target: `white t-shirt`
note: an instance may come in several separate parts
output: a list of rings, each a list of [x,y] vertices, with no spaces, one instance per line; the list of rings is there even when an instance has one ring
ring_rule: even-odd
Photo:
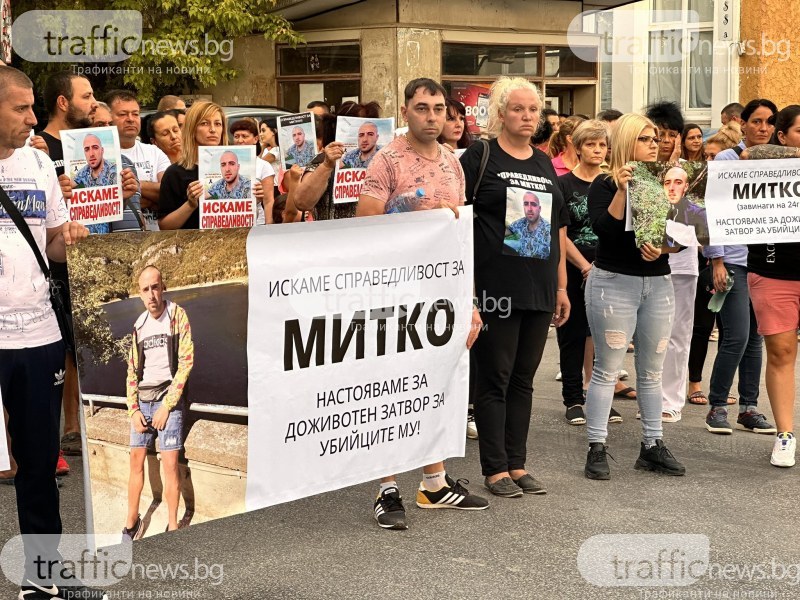
[[[5,211],[0,206],[0,349],[34,348],[56,342],[62,338],[50,300],[49,286],[29,245]],[[68,220],[67,209],[56,177],[54,164],[47,155],[40,151],[27,146],[16,150],[9,158],[0,161],[0,185],[11,198],[29,226],[46,262],[46,229],[60,226]]]
[[[257,177],[260,181],[268,177],[275,176],[275,171],[270,163],[257,157],[256,163]],[[264,225],[266,222],[264,209],[262,204],[258,201],[257,206],[257,210],[256,225]]]
[[[257,177],[259,181],[264,181],[262,180],[266,178],[275,175],[275,171],[270,163],[262,159],[257,157],[256,161]]]
[[[155,319],[147,311],[141,315],[136,324],[138,341],[143,344],[144,364],[142,379],[139,386],[155,386],[164,382],[173,380],[169,364],[170,303],[166,302],[165,309],[159,318]]]
[[[129,158],[135,165],[138,177],[140,182],[158,182],[158,174],[164,172],[172,164],[166,154],[155,145],[143,143],[137,139],[131,148],[121,148],[121,154]],[[142,212],[146,222],[147,231],[159,231],[157,216],[148,209]]]
[[[156,146],[151,144],[145,144],[138,140],[136,140],[133,147],[129,148],[121,148],[121,154],[129,158],[135,165],[138,177],[140,181],[153,182],[158,182],[158,173],[163,173],[171,164],[169,159],[165,153]]]

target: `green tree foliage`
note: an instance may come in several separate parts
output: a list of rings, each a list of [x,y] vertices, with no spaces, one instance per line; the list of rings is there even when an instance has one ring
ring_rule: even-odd
[[[234,78],[240,73],[230,64],[231,51],[239,38],[252,35],[262,35],[265,40],[273,40],[294,45],[302,40],[285,18],[266,12],[274,7],[276,0],[55,0],[46,7],[52,10],[132,10],[141,12],[144,41],[138,52],[122,63],[33,63],[14,58],[14,65],[23,69],[33,79],[39,91],[50,73],[64,69],[97,67],[88,76],[97,90],[123,87],[135,90],[144,106],[166,94],[190,93]],[[12,4],[15,19],[25,12],[43,7],[35,0],[15,0]],[[128,67],[124,74],[103,72],[102,67]]]

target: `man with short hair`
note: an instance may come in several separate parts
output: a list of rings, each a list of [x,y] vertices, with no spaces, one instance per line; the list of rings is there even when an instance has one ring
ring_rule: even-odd
[[[330,106],[326,102],[322,101],[312,101],[307,104],[307,109],[317,116],[321,116],[325,114],[330,114],[331,112]]]
[[[166,290],[160,270],[155,265],[149,265],[141,271],[138,280],[139,295],[146,309],[135,322],[128,360],[127,381],[127,400],[128,414],[131,420],[130,443],[131,449],[127,520],[122,532],[123,541],[135,539],[141,535],[142,522],[139,513],[139,505],[144,482],[144,466],[148,448],[158,438],[161,461],[164,468],[164,491],[168,512],[168,531],[178,529],[177,513],[180,494],[180,479],[178,457],[184,441],[183,414],[186,407],[185,388],[194,363],[194,348],[189,321],[184,309],[163,297]]]
[[[464,203],[465,189],[465,177],[459,161],[453,153],[436,141],[443,129],[446,118],[445,92],[441,85],[431,79],[422,78],[413,80],[406,86],[401,114],[408,123],[408,132],[392,141],[373,159],[368,168],[357,207],[357,216],[385,214],[388,201],[400,196],[414,193],[423,188],[425,197],[417,208],[454,208]],[[417,492],[416,503],[419,508],[447,508],[469,510],[488,509],[488,500],[470,493],[458,480],[454,480],[447,474],[443,461],[423,467],[423,479]],[[382,478],[378,496],[374,504],[374,517],[380,527],[387,529],[407,529],[405,512],[395,476]],[[478,335],[482,323],[476,307],[472,314],[471,330],[467,340],[467,348],[471,347]]]
[[[286,162],[296,166],[305,167],[315,157],[315,150],[313,142],[306,139],[305,131],[299,126],[294,126],[291,135],[294,144],[286,151]]]
[[[206,194],[206,198],[220,199],[233,199],[248,198],[253,196],[250,180],[246,177],[239,175],[240,165],[238,157],[233,151],[224,151],[220,157],[220,166],[222,177],[210,186]]]
[[[377,126],[371,122],[365,122],[359,127],[358,134],[358,147],[347,152],[342,159],[342,168],[367,168],[372,159],[381,147],[377,144],[379,137]]]
[[[99,138],[93,134],[89,134],[84,137],[83,144],[84,155],[87,163],[77,174],[74,179],[76,187],[83,188],[95,187],[113,185],[117,184],[117,178],[116,165],[104,159],[104,148]]]
[[[675,313],[673,324],[665,356],[662,379],[662,422],[671,423],[680,421],[686,400],[686,384],[688,377],[688,360],[693,329],[696,289],[698,280],[697,255],[697,246],[693,245],[677,254],[670,254],[671,277],[674,291]],[[687,197],[689,189],[689,176],[683,167],[676,165],[668,169],[664,175],[662,185],[665,196],[670,205],[666,219],[688,227],[693,227],[697,233],[707,232],[705,210],[690,201]],[[668,246],[680,245],[668,236],[666,242]]]
[[[104,594],[75,585],[65,588],[64,581],[77,584],[74,575],[64,570],[57,547],[62,528],[59,510],[59,494],[54,476],[59,448],[59,421],[65,374],[65,343],[50,298],[49,286],[31,248],[5,209],[0,208],[0,333],[0,393],[9,416],[8,428],[11,439],[11,451],[18,465],[15,480],[17,511],[25,552],[25,569],[19,598],[30,600],[73,597],[102,598]],[[0,70],[0,185],[29,227],[40,253],[48,260],[66,261],[66,246],[84,238],[89,233],[83,225],[69,221],[53,164],[46,154],[25,144],[35,124],[33,84],[24,73],[9,66]],[[66,596],[77,591],[83,596]]]
[[[64,158],[60,132],[64,130],[92,127],[98,105],[91,84],[87,78],[69,71],[60,71],[49,76],[45,84],[44,94],[44,105],[48,115],[48,124],[40,133],[48,148],[47,152],[53,163],[56,176],[64,175]],[[82,450],[79,420],[80,401],[77,370],[73,350],[67,353],[65,382],[63,388],[64,434],[61,439],[61,451],[68,455],[80,455]],[[71,311],[71,300],[69,291],[67,267],[64,262],[55,260],[49,265],[54,278],[62,283],[66,292],[64,298],[67,309]],[[61,456],[57,474],[69,473],[69,466]]]
[[[160,100],[157,106],[157,111],[161,112],[169,110],[174,109],[186,110],[187,107],[183,99],[178,96],[172,95],[164,95]]]
[[[726,125],[727,123],[732,121],[738,123],[741,127],[744,123],[741,115],[745,107],[736,101],[727,105],[721,110],[721,114],[720,116],[722,125]]]
[[[157,224],[153,215],[157,212],[161,178],[171,163],[167,155],[154,145],[143,143],[137,139],[141,132],[140,106],[135,94],[127,90],[113,90],[106,95],[106,102],[112,111],[112,118],[118,130],[122,155],[127,157],[134,163],[141,188],[141,200],[142,208],[148,219],[148,229],[157,230]]]
[[[516,238],[514,244],[516,252],[519,256],[538,258],[545,260],[549,258],[551,241],[551,231],[550,223],[541,216],[541,202],[534,192],[529,191],[523,195],[523,208],[525,216],[510,224],[508,228],[512,236]]]

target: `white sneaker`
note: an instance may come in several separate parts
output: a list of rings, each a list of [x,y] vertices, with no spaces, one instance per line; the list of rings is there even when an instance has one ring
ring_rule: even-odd
[[[681,411],[673,410],[666,410],[662,412],[662,422],[667,423],[675,423],[680,421],[682,417]]]
[[[770,461],[771,464],[778,467],[791,467],[795,465],[796,438],[783,433],[777,436],[774,445]]]
[[[560,371],[556,374],[555,379],[557,381],[562,381],[562,372]]]
[[[474,415],[470,412],[467,417],[466,437],[469,439],[478,439],[478,431],[474,419]]]
[[[628,379],[629,377],[629,373],[624,369],[620,369],[618,378],[620,381],[624,381]]]

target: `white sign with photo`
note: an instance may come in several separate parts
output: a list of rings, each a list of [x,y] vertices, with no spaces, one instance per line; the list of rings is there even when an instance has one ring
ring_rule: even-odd
[[[712,161],[708,163],[708,176],[705,200],[711,245],[792,243],[800,241],[800,159],[782,159],[766,161]]]
[[[199,179],[203,186],[203,193],[199,202],[200,229],[210,229],[254,226],[257,212],[254,186],[256,179],[256,157],[255,146],[249,145],[248,146],[201,146],[198,151]]]
[[[100,127],[71,130],[62,130],[60,134],[64,158],[64,171],[71,179],[74,187],[69,204],[70,220],[79,222],[85,225],[93,225],[123,220],[123,200],[121,180],[122,163],[117,127]]]
[[[464,426],[468,397],[468,355],[466,344],[472,314],[473,258],[471,207],[461,207],[458,220],[451,212],[442,210],[251,229],[247,244],[249,276],[248,357],[249,455],[246,503],[248,511],[400,473],[465,453]]]

